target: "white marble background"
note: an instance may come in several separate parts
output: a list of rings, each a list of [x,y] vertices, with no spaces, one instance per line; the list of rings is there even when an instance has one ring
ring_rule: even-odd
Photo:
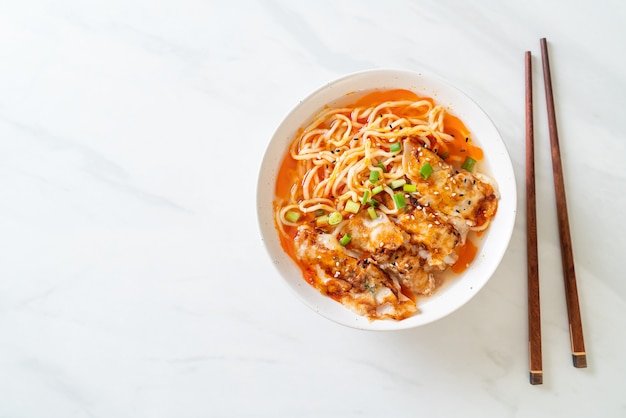
[[[622,1],[308,1],[87,1],[2,0],[0,8],[0,418],[65,417],[349,417],[353,416],[450,417],[626,417],[626,281],[624,276],[626,148],[623,113],[626,108],[625,5]],[[520,211],[510,248],[494,277],[473,301],[449,317],[420,329],[391,333],[360,332],[328,322],[301,304],[278,278],[260,241],[254,205],[257,173],[265,146],[282,117],[307,93],[342,74],[375,67],[393,67],[438,74],[473,97],[493,119],[510,150],[518,179]],[[540,262],[543,320],[545,385],[529,386],[527,361],[524,187],[524,122],[523,51],[534,53]],[[538,40],[545,36],[549,42],[589,369],[572,368],[563,291]]]

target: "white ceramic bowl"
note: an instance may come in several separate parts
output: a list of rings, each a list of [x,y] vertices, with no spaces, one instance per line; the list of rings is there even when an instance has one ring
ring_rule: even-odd
[[[267,149],[260,169],[257,192],[257,211],[262,238],[272,260],[283,280],[307,306],[328,319],[350,327],[368,330],[398,330],[420,326],[444,317],[458,309],[475,296],[491,277],[502,259],[510,240],[516,216],[516,185],[510,157],[497,130],[489,118],[474,101],[455,88],[436,78],[408,71],[388,69],[377,69],[351,74],[325,85],[300,102],[285,118],[275,132]],[[418,313],[402,321],[386,320],[371,321],[358,315],[330,298],[322,295],[304,280],[300,269],[282,249],[273,218],[273,198],[279,166],[299,128],[306,126],[323,106],[346,100],[346,94],[377,89],[397,89],[409,89],[422,96],[430,96],[462,120],[471,133],[474,141],[483,149],[485,157],[480,166],[497,182],[500,194],[498,211],[488,230],[480,241],[477,256],[468,269],[460,275],[455,275],[431,297],[418,299]]]

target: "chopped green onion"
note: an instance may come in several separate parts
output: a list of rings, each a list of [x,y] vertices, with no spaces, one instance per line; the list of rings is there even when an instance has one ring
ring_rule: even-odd
[[[381,167],[382,172],[384,173],[386,172],[386,168],[384,164],[382,162],[378,162],[377,165],[380,169]]]
[[[316,218],[316,225],[319,226],[324,226],[328,224],[329,222],[329,218],[327,215],[323,215]]]
[[[374,220],[377,218],[377,214],[374,208],[370,206],[367,210],[368,213],[371,219]]]
[[[315,216],[318,217],[325,215],[326,215],[326,211],[323,209],[317,209],[315,212]]]
[[[404,184],[403,189],[404,192],[407,192],[412,193],[417,191],[416,186],[417,185],[411,184]]]
[[[476,160],[470,157],[467,157],[462,165],[462,168],[468,171],[472,171],[476,163]]]
[[[402,148],[402,147],[401,143],[397,142],[399,143],[394,143],[390,145],[390,151],[393,152],[399,152]]]
[[[328,224],[331,225],[336,225],[340,223],[343,219],[343,217],[340,212],[332,212],[329,216],[328,220]]]
[[[406,184],[406,180],[404,179],[398,179],[391,182],[391,188],[394,189],[401,187]]]
[[[369,181],[373,184],[374,184],[378,181],[380,173],[378,170],[373,170],[370,172]]]
[[[344,210],[348,212],[356,214],[359,210],[360,208],[360,204],[352,200],[348,200],[345,205],[345,206]]]
[[[297,222],[300,218],[301,217],[301,213],[291,210],[289,210],[286,214],[285,216],[286,220],[293,223]]]
[[[383,187],[384,186],[380,185],[375,187],[372,189],[372,196],[377,194],[383,191]]]
[[[406,205],[405,199],[403,193],[397,193],[393,196],[395,204],[398,209],[401,209],[405,207]]]
[[[371,199],[368,202],[368,203],[370,206],[375,208],[379,206],[380,204],[377,200]]]
[[[368,190],[367,189],[364,193],[363,198],[361,200],[361,204],[365,205],[366,204],[368,199],[369,199],[370,191]]]
[[[433,172],[433,168],[432,167],[429,163],[425,163],[420,169],[420,174],[423,179],[428,179]]]
[[[348,233],[344,234],[340,240],[340,244],[344,246],[345,246],[351,241],[352,237],[348,234],[346,234]]]

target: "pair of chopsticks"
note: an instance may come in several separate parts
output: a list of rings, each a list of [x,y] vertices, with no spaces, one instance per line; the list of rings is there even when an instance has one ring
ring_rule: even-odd
[[[541,38],[540,42],[548,119],[554,182],[558,220],[567,310],[568,314],[573,365],[577,368],[587,367],[586,357],[577,288],[563,177],[551,79],[546,38]],[[525,52],[526,121],[526,181],[527,203],[527,252],[528,274],[528,304],[530,383],[534,385],[543,383],[540,312],[539,282],[537,244],[534,154],[534,136],[532,92],[532,74],[531,51]]]

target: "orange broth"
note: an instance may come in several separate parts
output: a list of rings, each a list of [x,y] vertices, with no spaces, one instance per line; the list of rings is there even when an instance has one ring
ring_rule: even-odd
[[[454,137],[454,140],[446,144],[445,149],[435,150],[447,163],[459,166],[467,157],[471,157],[477,161],[483,160],[484,156],[482,149],[472,143],[470,132],[459,118],[446,112],[444,119],[444,132]],[[434,99],[427,97],[421,97],[409,90],[397,89],[393,90],[375,91],[362,97],[346,107],[368,107],[388,101],[412,100],[410,101],[425,100],[435,104]],[[274,195],[281,200],[287,200],[291,189],[297,181],[297,162],[287,153],[282,162],[277,175],[277,181]],[[294,239],[297,232],[296,227],[285,226],[285,230],[290,237],[286,238],[279,233],[282,248],[299,266],[303,272],[305,280],[311,284],[316,280],[315,273],[310,267],[299,262],[295,254]],[[458,274],[464,271],[474,259],[477,253],[477,247],[468,238],[463,246],[458,248],[459,257],[456,263],[451,266],[452,271]],[[313,214],[304,214],[303,220],[313,220]]]
[[[457,248],[458,259],[455,264],[450,267],[454,273],[461,273],[469,267],[469,265],[474,259],[477,253],[477,246],[472,243],[470,239],[466,239],[465,244]]]

